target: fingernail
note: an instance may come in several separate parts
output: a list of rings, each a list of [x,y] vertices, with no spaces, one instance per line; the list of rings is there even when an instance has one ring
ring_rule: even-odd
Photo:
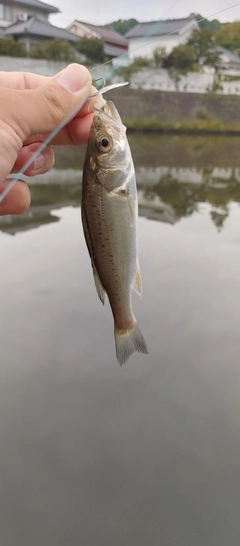
[[[69,91],[74,93],[80,90],[89,80],[89,75],[90,77],[88,70],[84,66],[76,64],[71,64],[62,71],[58,77],[57,80],[60,85]]]
[[[45,156],[43,154],[39,154],[35,159],[34,162],[34,166],[33,170],[36,171],[42,168],[44,165],[46,161]]]

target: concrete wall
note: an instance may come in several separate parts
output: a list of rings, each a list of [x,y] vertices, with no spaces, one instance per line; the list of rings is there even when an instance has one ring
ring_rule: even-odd
[[[132,89],[136,89],[140,88],[145,89],[153,89],[163,91],[175,91],[191,93],[207,93],[213,90],[214,82],[218,81],[221,87],[215,92],[222,94],[236,94],[240,95],[240,71],[235,71],[237,80],[229,81],[225,80],[230,74],[226,71],[218,76],[213,71],[205,72],[190,72],[185,75],[176,74],[176,78],[168,71],[164,69],[144,69],[139,72],[133,73],[130,79],[130,85]],[[116,77],[114,80],[119,81],[120,79]]]
[[[70,63],[58,61],[48,61],[39,59],[21,58],[17,58],[4,56],[0,56],[0,71],[14,71],[18,72],[20,71],[31,72],[39,74],[48,76],[52,76],[58,72],[66,67]]]
[[[111,98],[117,106],[121,116],[129,120],[145,118],[150,119],[175,120],[187,119],[191,120],[198,119],[204,113],[207,119],[217,119],[221,120],[225,123],[240,122],[240,100],[239,96],[227,96],[222,95],[179,92],[164,92],[155,90],[133,89],[125,87],[116,89],[108,93],[108,99]]]

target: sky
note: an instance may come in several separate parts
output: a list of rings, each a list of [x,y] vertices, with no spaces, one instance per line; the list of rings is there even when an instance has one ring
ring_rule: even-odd
[[[146,21],[173,18],[187,17],[192,12],[200,14],[207,18],[221,11],[216,17],[222,22],[232,21],[236,20],[240,21],[240,1],[234,0],[195,0],[120,0],[107,0],[103,1],[97,0],[45,0],[50,4],[59,8],[62,13],[50,16],[50,22],[55,25],[61,27],[66,27],[75,19],[99,25],[106,24],[118,19],[124,19],[135,18],[139,21]]]

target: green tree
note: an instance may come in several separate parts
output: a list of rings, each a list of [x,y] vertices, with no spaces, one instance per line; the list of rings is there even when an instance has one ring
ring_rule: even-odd
[[[44,41],[33,49],[31,53],[31,57],[36,58],[42,58],[50,60],[62,60],[67,61],[72,60],[72,54],[70,45],[68,41],[55,38],[56,39],[48,40]]]
[[[213,32],[208,28],[204,28],[199,30],[195,28],[190,38],[188,41],[188,45],[192,47],[194,51],[196,59],[198,63],[207,65],[216,66],[219,60],[219,54],[216,49],[216,41]]]
[[[158,47],[154,49],[152,56],[152,64],[154,68],[161,68],[167,56],[166,49],[162,47]]]
[[[134,18],[133,18],[126,20],[120,19],[111,23],[108,25],[106,25],[107,27],[112,29],[124,35],[127,32],[132,28],[138,24],[138,21]]]
[[[216,43],[228,49],[238,55],[240,55],[240,22],[235,21],[237,22],[222,24],[219,30],[215,34]]]
[[[86,55],[86,56],[90,61],[97,62],[103,62],[104,58],[104,42],[101,40],[97,38],[92,38],[82,37],[79,41],[74,44],[74,48],[80,53]]]
[[[165,60],[163,64],[164,68],[172,68],[178,70],[183,70],[189,68],[189,69],[193,66],[196,61],[196,58],[194,50],[192,46],[187,44],[175,47]]]
[[[192,13],[194,14],[191,14],[196,20],[197,21],[200,28],[207,28],[211,30],[212,31],[218,30],[221,26],[221,24],[219,20],[215,19],[211,20],[211,21],[205,18],[201,14],[197,13],[198,14]]]
[[[131,76],[136,72],[138,72],[145,68],[151,67],[152,63],[151,59],[150,59],[143,57],[136,57],[132,63],[126,66],[119,67],[119,68],[116,73],[120,76],[126,81],[130,82],[131,80]]]
[[[1,36],[0,39],[0,55],[22,57],[26,56],[26,50],[24,44],[19,43],[13,38],[14,37],[9,35],[7,36]]]

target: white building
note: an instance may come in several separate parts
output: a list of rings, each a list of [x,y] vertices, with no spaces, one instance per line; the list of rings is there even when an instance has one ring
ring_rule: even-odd
[[[191,35],[192,31],[198,27],[196,19],[192,17],[188,17],[188,18],[163,20],[150,22],[140,23],[125,34],[125,37],[128,41],[129,60],[132,61],[138,56],[150,58],[155,48],[159,47],[164,48],[169,55],[173,48],[187,42]]]

